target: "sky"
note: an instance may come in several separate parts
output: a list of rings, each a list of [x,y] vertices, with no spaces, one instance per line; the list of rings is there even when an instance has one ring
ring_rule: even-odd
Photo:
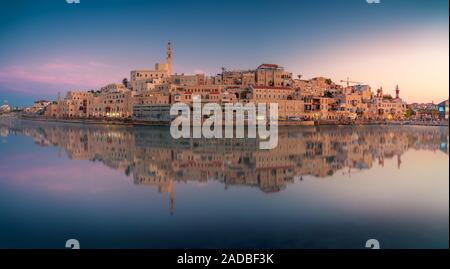
[[[336,82],[347,79],[371,85],[374,91],[381,85],[385,92],[394,95],[395,86],[399,84],[401,97],[408,102],[441,102],[449,97],[449,0],[382,0],[378,3],[369,4],[366,0],[204,0],[157,1],[145,0],[80,0],[80,4],[69,4],[64,0],[3,0],[0,9],[0,101],[7,100],[14,105],[27,105],[38,99],[56,99],[58,91],[63,95],[69,90],[86,90],[99,88],[109,83],[120,82],[134,69],[152,69],[155,63],[165,61],[165,45],[169,40],[173,43],[174,72],[187,74],[200,73],[211,75],[218,74],[223,66],[229,69],[253,69],[262,63],[275,63],[306,79],[319,76],[329,77]]]

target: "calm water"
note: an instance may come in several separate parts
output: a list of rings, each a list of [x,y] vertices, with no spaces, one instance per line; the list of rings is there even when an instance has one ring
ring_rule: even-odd
[[[273,150],[259,150],[256,140],[171,140],[168,128],[156,127],[118,127],[30,122],[2,119],[0,125],[0,248],[64,248],[66,239],[75,238],[79,240],[82,248],[363,248],[367,239],[374,238],[379,240],[382,248],[449,248],[449,160],[448,149],[449,133],[446,127],[377,126],[359,127],[297,127],[280,130],[278,147]]]

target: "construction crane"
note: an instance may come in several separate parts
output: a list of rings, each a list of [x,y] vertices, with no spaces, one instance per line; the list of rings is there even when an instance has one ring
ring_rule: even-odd
[[[341,83],[345,82],[347,85],[348,88],[349,86],[350,83],[359,85],[363,84],[362,82],[358,82],[352,81],[349,80],[349,77],[347,77],[347,80],[340,80]]]

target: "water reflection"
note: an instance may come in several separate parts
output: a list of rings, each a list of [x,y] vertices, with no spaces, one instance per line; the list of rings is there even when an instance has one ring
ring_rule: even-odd
[[[337,173],[350,175],[362,170],[371,169],[375,163],[383,166],[386,159],[395,159],[399,170],[402,166],[402,154],[411,149],[417,149],[448,152],[448,128],[436,128],[403,126],[308,127],[280,129],[278,148],[271,150],[262,150],[258,148],[259,142],[254,139],[188,139],[176,140],[171,138],[167,127],[158,127],[103,126],[44,123],[14,120],[0,122],[0,135],[4,137],[15,135],[24,135],[32,138],[35,144],[45,147],[54,146],[65,152],[71,160],[89,160],[122,172],[133,179],[134,184],[156,187],[161,193],[168,193],[170,198],[170,212],[175,212],[175,183],[192,181],[202,183],[216,181],[221,183],[227,188],[234,185],[258,188],[265,193],[282,191],[290,185],[308,175],[320,178],[331,177]]]

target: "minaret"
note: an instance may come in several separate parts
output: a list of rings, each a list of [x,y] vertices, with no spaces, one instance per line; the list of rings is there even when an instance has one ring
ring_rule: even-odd
[[[172,46],[170,40],[167,44],[166,51],[167,55],[166,57],[166,61],[167,63],[169,76],[173,75],[172,74]]]

